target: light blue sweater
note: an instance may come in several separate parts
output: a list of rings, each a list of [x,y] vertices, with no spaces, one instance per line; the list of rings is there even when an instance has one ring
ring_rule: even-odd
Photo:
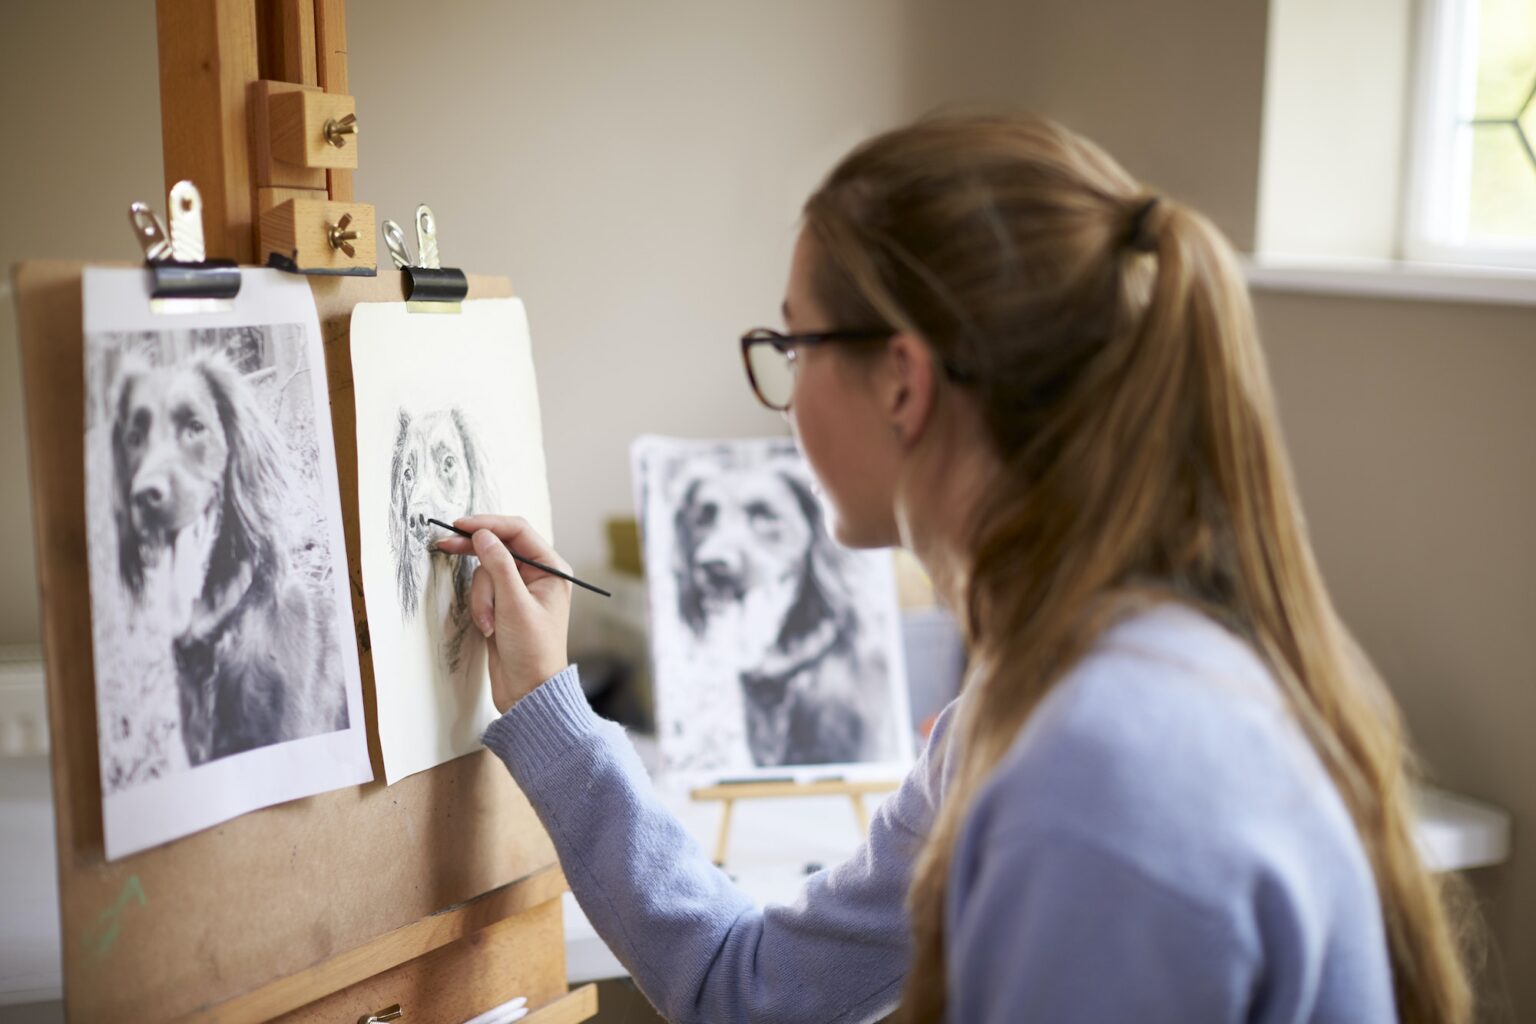
[[[968,814],[952,867],[947,902],[949,1021],[953,1024],[1028,1022],[1382,1022],[1396,1020],[1379,903],[1367,859],[1337,792],[1285,710],[1271,676],[1245,645],[1195,611],[1166,605],[1113,627],[1041,704]],[[869,839],[847,862],[810,877],[795,904],[755,909],[657,801],[640,761],[620,728],[592,714],[571,667],[534,690],[486,730],[485,743],[505,761],[552,837],[572,889],[592,924],[664,1017],[681,1023],[875,1021],[895,1007],[910,957],[905,901],[913,864],[943,793],[954,753],[940,740],[957,705],[951,705],[908,779],[874,814]]]

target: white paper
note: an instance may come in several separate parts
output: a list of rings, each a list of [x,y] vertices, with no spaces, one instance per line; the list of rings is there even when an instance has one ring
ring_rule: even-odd
[[[433,552],[428,544],[448,534],[439,527],[423,525],[425,517],[450,522],[472,512],[520,515],[552,543],[550,503],[530,336],[522,302],[513,298],[466,301],[458,314],[412,313],[401,303],[358,304],[351,320],[351,345],[356,405],[361,556],[377,702],[379,735],[388,783],[477,749],[485,727],[496,718],[486,667],[484,640],[467,615],[467,587],[476,559]]]
[[[153,315],[143,270],[88,268],[83,277],[86,398],[86,500],[105,853],[112,860],[273,804],[371,780],[356,647],[353,635],[328,395],[318,319],[307,280],[268,270],[246,270],[232,313]]]
[[[887,775],[904,772],[912,760],[912,736],[892,558],[890,551],[850,551],[829,536],[810,473],[789,438],[703,441],[642,436],[631,448],[647,580],[658,734],[664,769],[678,784],[695,784],[726,777]]]

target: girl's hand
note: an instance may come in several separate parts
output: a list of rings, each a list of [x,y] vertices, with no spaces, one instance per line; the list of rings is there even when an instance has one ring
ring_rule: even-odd
[[[438,540],[437,549],[452,554],[477,556],[480,562],[473,575],[469,603],[471,619],[487,640],[487,652],[493,701],[499,713],[505,713],[513,704],[568,665],[567,646],[571,583],[515,560],[510,551],[569,573],[571,567],[520,517],[477,515],[455,520],[454,526],[473,533],[473,539],[454,536]]]

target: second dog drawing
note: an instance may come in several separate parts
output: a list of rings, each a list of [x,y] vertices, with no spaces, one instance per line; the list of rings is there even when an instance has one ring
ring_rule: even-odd
[[[427,520],[453,521],[472,512],[522,515],[547,537],[551,519],[538,402],[526,319],[518,299],[467,301],[457,316],[427,316],[408,312],[402,304],[361,304],[354,311],[351,328],[357,416],[358,490],[362,572],[382,750],[389,783],[477,748],[482,731],[497,714],[490,698],[484,640],[469,620],[467,602],[476,560],[437,552],[433,544],[446,533]]]

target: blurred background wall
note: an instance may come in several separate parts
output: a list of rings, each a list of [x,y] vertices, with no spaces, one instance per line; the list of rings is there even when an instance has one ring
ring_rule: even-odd
[[[715,437],[783,432],[782,422],[754,406],[743,382],[734,338],[746,327],[775,321],[800,201],[843,151],[863,136],[938,106],[977,103],[1035,108],[1094,138],[1155,187],[1206,210],[1242,250],[1253,250],[1258,232],[1270,4],[1200,0],[844,0],[733,4],[672,0],[642,4],[368,0],[349,9],[350,70],[362,128],[357,197],[402,222],[422,200],[435,207],[445,261],[477,272],[507,274],[529,303],[559,544],[578,569],[604,561],[603,519],[630,511],[627,445],[641,431]],[[1536,307],[1260,291],[1256,300],[1312,533],[1339,607],[1393,685],[1430,772],[1443,785],[1508,808],[1517,819],[1514,859],[1473,874],[1495,941],[1483,984],[1496,1003],[1507,987],[1516,1007],[1488,1019],[1532,1019],[1536,993],[1536,853],[1523,841],[1536,824],[1536,401]],[[0,263],[45,256],[135,260],[124,208],[136,198],[163,208],[153,4],[148,0],[22,1],[0,5],[0,195],[6,196]],[[0,506],[12,541],[0,548],[0,643],[35,643],[38,625],[14,312],[8,279],[0,292]],[[1356,123],[1366,141],[1402,128],[1391,118]],[[1399,17],[1378,46],[1406,46]]]

